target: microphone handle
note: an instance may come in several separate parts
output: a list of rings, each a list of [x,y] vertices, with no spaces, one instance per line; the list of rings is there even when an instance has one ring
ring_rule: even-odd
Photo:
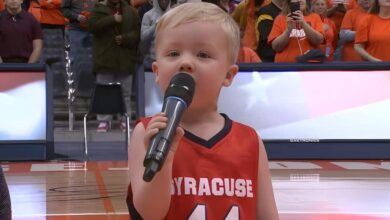
[[[173,138],[176,133],[176,129],[180,122],[182,114],[183,114],[187,107],[186,103],[181,99],[177,97],[171,96],[172,97],[167,97],[164,103],[162,111],[165,113],[168,119],[168,123],[166,128],[158,132],[153,138],[149,146],[143,163],[145,168],[143,179],[148,182],[152,180],[154,176],[162,167],[165,161],[166,157],[169,152]]]

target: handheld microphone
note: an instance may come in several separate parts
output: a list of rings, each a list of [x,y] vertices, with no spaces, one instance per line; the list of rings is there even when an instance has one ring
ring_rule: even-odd
[[[165,129],[161,129],[152,139],[148,147],[143,163],[145,169],[143,177],[143,181],[150,182],[154,176],[162,167],[170,148],[171,143],[176,132],[176,129],[184,112],[190,104],[194,95],[195,85],[193,77],[186,73],[181,72],[177,74],[172,78],[164,96],[164,101],[162,109],[168,119],[167,126]]]

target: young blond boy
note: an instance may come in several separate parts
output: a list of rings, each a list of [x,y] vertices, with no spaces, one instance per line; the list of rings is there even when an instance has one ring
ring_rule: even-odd
[[[150,139],[168,124],[164,113],[157,114],[151,118],[145,119],[136,125],[129,148],[130,183],[127,201],[132,219],[212,219],[265,219],[269,220],[278,219],[266,153],[262,142],[254,129],[231,120],[225,115],[218,112],[218,98],[222,87],[230,86],[238,70],[236,62],[240,44],[239,28],[233,19],[219,7],[209,3],[185,3],[167,12],[159,21],[156,31],[156,60],[152,66],[158,85],[165,91],[172,77],[179,72],[186,72],[194,78],[196,87],[192,103],[183,115],[164,165],[151,182],[144,182],[143,177],[144,169],[143,162]]]

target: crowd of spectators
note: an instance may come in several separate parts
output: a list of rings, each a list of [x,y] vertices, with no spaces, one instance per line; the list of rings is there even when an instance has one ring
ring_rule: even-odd
[[[313,49],[320,49],[328,61],[338,60],[345,61],[388,61],[387,53],[382,53],[386,48],[389,30],[389,2],[384,0],[244,0],[203,0],[217,4],[233,17],[243,33],[242,46],[255,51],[260,59],[241,59],[242,62],[296,62],[296,57],[300,56]],[[34,41],[44,38],[36,29],[36,22],[32,20],[30,16],[26,17],[25,10],[31,13],[45,34],[45,29],[58,29],[69,39],[70,47],[70,58],[73,64],[77,61],[78,50],[85,48],[91,48],[93,36],[88,27],[88,20],[91,12],[98,1],[104,2],[107,0],[0,0],[1,22],[1,43],[0,56],[4,62],[35,62],[39,60],[34,59],[30,60],[25,53],[33,53],[31,48],[42,47]],[[137,55],[141,63],[150,64],[154,59],[154,29],[159,17],[165,12],[176,5],[188,1],[178,0],[126,0],[123,4],[127,4],[132,8],[138,10],[138,16],[140,32],[140,41],[137,47]],[[16,47],[6,44],[7,38],[19,35],[20,31],[12,27],[12,22],[16,20],[23,22],[25,28],[23,33],[27,33],[28,38],[17,37],[11,39],[22,40]],[[300,8],[296,11],[291,11],[291,2],[299,2]],[[42,51],[34,49],[34,56]],[[15,11],[15,7],[21,7],[22,11]],[[28,25],[26,19],[30,20]]]
[[[45,62],[41,55],[45,45],[45,30],[58,30],[70,46],[71,67],[80,67],[77,63],[86,48],[90,48],[89,53],[93,54],[90,59],[99,82],[123,81],[127,88],[131,88],[128,76],[134,75],[137,65],[150,65],[154,60],[154,32],[160,16],[177,5],[185,2],[202,0],[10,0],[0,0],[0,62],[24,63]],[[313,54],[326,62],[337,61],[390,61],[390,0],[203,0],[217,4],[234,18],[240,28],[242,35],[239,63],[282,62],[298,62],[301,56]],[[76,76],[79,68],[73,68]]]

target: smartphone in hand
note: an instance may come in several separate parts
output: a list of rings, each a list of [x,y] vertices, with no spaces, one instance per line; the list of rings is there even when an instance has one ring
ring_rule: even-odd
[[[300,10],[300,3],[298,2],[290,2],[289,5],[291,16],[293,15],[293,12]]]

